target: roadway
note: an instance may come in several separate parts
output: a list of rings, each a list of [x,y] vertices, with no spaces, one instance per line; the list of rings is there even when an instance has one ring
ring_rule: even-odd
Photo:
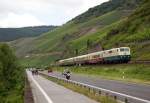
[[[96,101],[92,100],[85,96],[78,93],[77,93],[65,88],[65,87],[59,85],[46,79],[39,75],[38,76],[36,75],[33,76],[30,71],[27,71],[28,80],[29,80],[31,86],[34,99],[34,103],[97,103]]]
[[[146,100],[150,101],[150,85],[145,85],[133,83],[128,83],[120,81],[110,80],[99,78],[89,76],[85,75],[73,74],[71,76],[71,80],[76,81],[82,83],[83,83],[94,86],[102,88],[113,91],[124,94],[135,97]],[[58,72],[54,72],[50,74],[50,75],[59,77],[64,78],[64,76],[62,76],[62,74]],[[134,101],[133,101],[135,103],[139,103]],[[138,102],[141,103],[143,102]],[[149,103],[150,103],[150,102],[146,102]]]

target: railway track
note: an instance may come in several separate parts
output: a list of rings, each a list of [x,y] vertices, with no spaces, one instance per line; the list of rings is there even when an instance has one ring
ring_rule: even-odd
[[[150,64],[150,60],[136,60],[135,61],[131,61],[127,64]]]

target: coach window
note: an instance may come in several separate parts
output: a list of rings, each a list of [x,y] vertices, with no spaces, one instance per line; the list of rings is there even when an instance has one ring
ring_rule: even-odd
[[[109,51],[109,53],[112,53],[112,51]]]

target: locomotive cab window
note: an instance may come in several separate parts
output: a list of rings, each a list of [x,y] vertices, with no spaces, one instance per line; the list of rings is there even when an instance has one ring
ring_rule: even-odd
[[[127,48],[124,49],[125,51],[129,51],[129,49]]]
[[[125,51],[129,51],[129,49],[127,48],[121,48],[120,50],[121,52]]]

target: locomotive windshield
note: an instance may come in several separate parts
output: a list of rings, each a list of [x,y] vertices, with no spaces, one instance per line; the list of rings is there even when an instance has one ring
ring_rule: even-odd
[[[129,49],[127,48],[121,48],[120,50],[121,52],[125,51],[129,51]]]

